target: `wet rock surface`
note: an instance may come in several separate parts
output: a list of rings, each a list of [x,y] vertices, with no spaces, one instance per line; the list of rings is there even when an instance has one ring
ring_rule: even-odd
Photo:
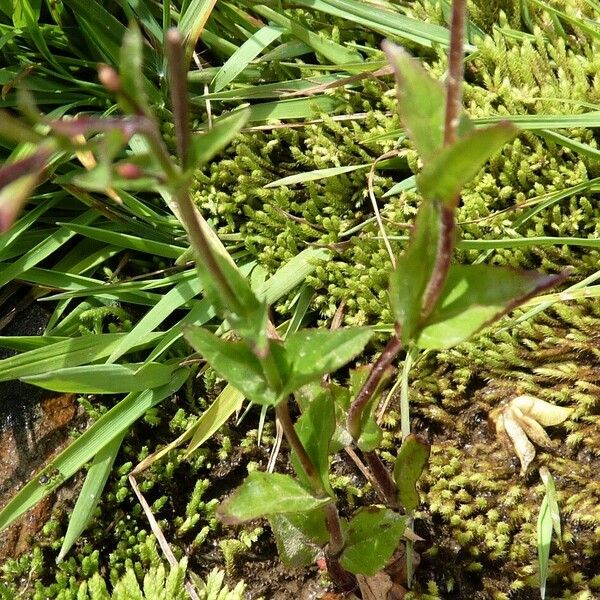
[[[0,507],[4,507],[14,496],[43,466],[60,452],[69,443],[71,430],[84,420],[74,395],[49,393],[39,388],[15,380],[0,383]],[[14,558],[28,551],[37,533],[48,519],[57,502],[62,502],[72,496],[72,491],[68,488],[47,497],[27,513],[16,523],[0,534],[0,563],[9,558]],[[1,335],[41,335],[46,325],[49,315],[36,303],[17,315],[0,331]],[[14,351],[1,348],[0,359],[15,355]]]

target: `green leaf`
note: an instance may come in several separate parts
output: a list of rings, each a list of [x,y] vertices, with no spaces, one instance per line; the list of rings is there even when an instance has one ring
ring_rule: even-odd
[[[268,317],[266,304],[258,299],[251,288],[248,279],[242,275],[237,267],[228,256],[215,252],[214,258],[223,274],[231,293],[228,298],[211,273],[198,261],[199,270],[198,271],[205,290],[205,295],[212,304],[217,312],[225,318],[231,327],[238,335],[251,344],[253,351],[259,354],[265,354],[268,342],[267,337],[267,323]]]
[[[542,466],[539,471],[541,477],[546,489],[546,497],[548,501],[548,507],[552,518],[554,533],[561,544],[562,542],[562,537],[560,517],[560,513],[554,479],[547,467]]]
[[[330,443],[336,427],[334,405],[330,393],[325,389],[322,394],[318,394],[306,407],[301,416],[295,424],[295,429],[305,449],[317,471],[323,487],[328,494],[334,496],[329,480],[329,454]],[[292,452],[291,460],[298,477],[306,487],[310,489],[310,483],[296,454]]]
[[[386,41],[383,48],[394,71],[397,83],[398,105],[399,112],[402,123],[407,133],[414,144],[423,162],[427,164],[443,148],[446,99],[445,90],[439,82],[430,77],[418,61],[409,55],[401,48]],[[472,127],[468,118],[463,115],[458,134],[462,135]]]
[[[462,188],[476,176],[491,156],[500,150],[502,146],[513,139],[518,134],[518,129],[508,122],[502,122],[488,128],[476,129],[459,139],[452,145],[444,148],[433,156],[416,178],[417,187],[424,198],[440,201],[446,204],[455,205],[458,200]]]
[[[284,33],[284,29],[277,27],[266,25],[261,28],[246,40],[222,66],[214,77],[213,84],[214,91],[217,92],[221,90],[234,80],[236,76],[244,70],[248,64],[258,56],[263,50]]]
[[[406,517],[402,516],[387,508],[369,507],[363,507],[354,515],[347,528],[345,548],[340,558],[340,564],[351,573],[371,576],[382,570],[398,546],[406,526]]]
[[[387,385],[394,371],[393,367],[390,366],[381,378],[368,403],[364,408],[360,416],[360,431],[358,439],[356,443],[360,450],[364,452],[369,452],[380,446],[383,436],[383,429],[377,424],[376,412],[380,397],[383,390]],[[366,381],[373,367],[373,364],[366,364],[350,370],[350,393],[352,398],[356,398]]]
[[[279,514],[294,514],[311,511],[325,505],[331,501],[329,498],[316,498],[290,476],[276,473],[268,473],[253,471],[246,479],[221,505],[217,512],[223,522],[230,524],[234,524],[262,517]]]
[[[260,361],[245,341],[226,341],[200,327],[189,326],[184,329],[184,334],[189,343],[194,347],[217,373],[243,394],[247,398],[260,405],[276,405],[281,396],[276,390],[271,389],[265,377]],[[280,347],[273,342],[270,349],[281,356]]]
[[[456,265],[451,267],[449,274],[436,306],[424,325],[417,339],[417,345],[424,349],[447,349],[466,340],[483,327],[493,322],[532,296],[561,282],[567,277],[568,271],[555,275],[547,275],[534,271],[520,271],[509,268],[484,265],[474,265],[460,266]]]
[[[439,203],[425,200],[421,204],[418,211],[408,247],[397,261],[397,266],[391,274],[389,291],[390,305],[396,321],[400,328],[401,340],[405,346],[416,336],[425,312],[436,300],[450,264],[454,230],[453,216],[448,208]]]
[[[160,363],[148,363],[144,364],[113,364],[89,365],[63,368],[31,376],[21,378],[24,382],[57,392],[88,394],[106,394],[132,392],[155,388],[165,385],[170,379],[174,366]]]
[[[36,23],[40,18],[41,0],[13,0],[13,8],[12,15],[14,28],[25,29],[29,26]]]
[[[96,361],[108,356],[126,334],[103,334],[101,335],[92,335],[64,340],[44,347],[31,350],[15,356],[0,360],[0,381],[8,381],[14,379],[19,379],[52,371],[60,368],[73,367]]]
[[[545,600],[547,578],[553,527],[551,512],[549,508],[548,497],[546,494],[544,497],[541,505],[537,523],[537,545],[539,564],[540,594],[542,599]]]
[[[137,106],[141,107],[147,115],[150,112],[144,88],[142,44],[142,38],[140,30],[136,23],[131,23],[123,37],[120,51],[119,72],[122,87],[124,94],[119,94],[119,103],[126,114],[136,114],[136,106],[130,103],[129,99],[133,100]]]
[[[205,165],[234,139],[248,120],[251,112],[247,109],[236,110],[216,120],[210,130],[204,133],[196,134],[191,136],[190,147],[190,175],[196,172],[197,169]]]
[[[272,9],[264,5],[254,4],[252,10],[281,27],[286,29],[294,37],[310,46],[316,52],[322,55],[337,65],[343,65],[347,63],[359,63],[363,61],[362,56],[357,51],[337,43],[327,37],[319,35],[319,33],[311,31],[305,27],[298,21],[290,19],[281,12]]]
[[[0,530],[10,525],[22,514],[56,489],[89,461],[107,444],[124,432],[149,409],[174,393],[181,387],[189,375],[188,369],[178,369],[173,374],[169,383],[161,388],[132,393],[128,395],[101,417],[85,432],[64,450],[46,467],[26,484],[18,493],[0,512]],[[95,339],[101,336],[88,336]]]
[[[427,463],[430,453],[430,445],[422,438],[414,434],[410,434],[403,442],[395,463],[393,474],[398,492],[398,499],[401,505],[408,511],[415,511],[419,504],[419,496],[416,485]]]
[[[316,329],[305,329],[291,335],[285,340],[285,348],[290,366],[290,377],[284,388],[284,393],[290,393],[307,383],[326,373],[333,373],[361,353],[374,333],[369,327],[343,328],[334,330]]]
[[[57,564],[64,558],[91,520],[121,445],[126,433],[126,431],[118,435],[101,449],[96,455],[93,460],[72,512],[59,554],[56,560]]]
[[[195,425],[192,439],[186,451],[186,456],[188,456],[217,432],[233,414],[241,408],[244,399],[244,395],[231,385],[227,385],[220,393],[210,406],[202,414]]]
[[[268,517],[271,528],[276,541],[279,557],[288,568],[300,568],[313,564],[322,552],[322,546],[327,543],[329,536],[325,522],[325,516],[322,509],[317,509],[313,511],[286,515],[282,514],[272,515]]]
[[[187,5],[181,16],[179,23],[179,28],[186,44],[186,61],[190,58],[202,33],[205,25],[216,3],[216,0],[191,0]]]
[[[292,175],[270,182],[263,187],[268,188],[272,188],[287,185],[293,185],[298,183],[302,183],[334,177],[338,175],[370,167],[370,164],[363,164],[361,165],[354,165],[319,169],[307,172]]]

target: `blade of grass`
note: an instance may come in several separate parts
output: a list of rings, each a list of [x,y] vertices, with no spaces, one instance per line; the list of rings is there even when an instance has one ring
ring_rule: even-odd
[[[174,366],[169,364],[157,363],[134,363],[130,364],[99,364],[61,368],[38,374],[20,378],[24,382],[56,392],[86,394],[112,394],[136,392],[159,387],[165,385],[170,379]]]
[[[73,338],[36,349],[11,357],[0,360],[0,381],[7,381],[39,374],[62,368],[78,366],[83,364],[96,362],[110,355],[119,342],[127,334],[105,334]],[[158,338],[157,334],[152,334],[141,341],[136,348],[140,349]]]
[[[369,168],[371,164],[363,164],[357,165],[335,167],[315,170],[285,177],[269,183],[264,186],[266,188],[272,188],[287,185],[293,185],[299,183],[304,183],[312,181],[324,179],[357,170]]]
[[[213,88],[215,92],[219,92],[235,79],[238,74],[267,47],[284,33],[284,29],[267,25],[261,28],[239,47],[236,51],[225,63],[216,74],[213,83]]]
[[[59,554],[56,559],[57,564],[62,561],[81,534],[85,530],[92,518],[126,433],[122,432],[99,450],[93,460],[70,517],[68,525]]]

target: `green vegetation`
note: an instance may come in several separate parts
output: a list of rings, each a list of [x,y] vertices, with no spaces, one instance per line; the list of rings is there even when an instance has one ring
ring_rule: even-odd
[[[407,8],[342,0],[267,4],[191,1],[166,5],[150,2],[0,2],[2,107],[0,138],[5,166],[0,168],[1,282],[6,313],[25,298],[50,307],[44,336],[3,336],[0,343],[20,354],[0,361],[0,378],[79,395],[92,422],[0,511],[0,526],[5,527],[85,467],[88,475],[71,516],[57,509],[31,555],[6,561],[2,585],[8,593],[73,599],[80,584],[89,597],[183,597],[185,579],[200,597],[242,597],[222,587],[222,574],[206,577],[216,547],[233,583],[249,574],[247,553],[275,558],[270,532],[252,524],[238,532],[221,525],[267,515],[281,558],[290,565],[310,565],[324,553],[334,584],[356,586],[346,571],[369,577],[382,570],[400,542],[421,554],[421,566],[406,552],[409,597],[516,597],[539,585],[554,597],[591,598],[597,589],[597,498],[596,353],[598,228],[597,189],[597,2],[475,2],[467,26],[466,81],[458,137],[441,150],[445,103],[438,82],[447,68],[449,2],[413,3]],[[539,451],[525,478],[484,423],[495,407],[523,392],[575,410],[549,433],[562,441]],[[133,495],[128,477],[136,477],[175,555],[170,575],[157,552],[146,516]],[[424,61],[428,74],[405,56],[390,50],[400,83],[400,114],[380,39],[399,41]],[[266,473],[266,444],[275,444],[271,406],[290,441],[292,478],[284,445],[274,474]],[[368,481],[347,476],[355,467],[339,451],[354,440],[372,474]],[[527,304],[509,320],[466,340],[519,300]],[[570,293],[531,299],[531,294],[569,277]],[[379,528],[380,551],[363,562],[365,533]],[[262,406],[260,421],[255,410],[236,422],[245,398]],[[401,375],[387,369],[403,347],[407,350]],[[385,415],[378,408],[391,385],[399,389]],[[297,400],[295,438],[287,403],[292,392]],[[155,463],[152,453],[177,438],[188,450],[171,445]],[[174,24],[183,33],[183,44],[168,30]],[[532,474],[542,464],[543,483]]]

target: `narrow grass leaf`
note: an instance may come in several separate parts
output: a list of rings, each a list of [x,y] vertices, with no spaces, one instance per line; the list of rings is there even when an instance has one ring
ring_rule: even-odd
[[[6,381],[28,377],[63,368],[73,367],[103,359],[111,353],[125,334],[101,334],[72,338],[45,346],[11,357],[0,360],[0,381]],[[136,348],[141,348],[156,339],[158,335],[152,335],[143,340]]]
[[[345,63],[351,63],[362,62],[362,57],[359,53],[318,34],[304,27],[300,22],[287,17],[283,14],[264,5],[253,5],[252,10],[286,30],[290,34],[299,40],[311,47],[317,53],[322,55],[342,68]]]
[[[77,224],[73,223],[59,223],[60,225],[74,232],[105,243],[153,255],[176,259],[185,251],[184,247],[139,237],[128,234],[112,231],[102,228]]]
[[[22,381],[57,392],[87,394],[106,394],[135,392],[159,387],[165,385],[170,379],[173,369],[173,365],[158,363],[88,365],[63,368],[21,378]]]
[[[178,309],[184,304],[199,294],[202,288],[200,282],[194,273],[191,278],[180,282],[167,292],[144,316],[122,340],[109,357],[106,363],[113,363],[125,354],[148,334],[164,322],[174,311]]]
[[[356,165],[319,169],[303,173],[296,174],[279,179],[269,183],[264,186],[266,188],[272,188],[287,185],[291,185],[329,178],[342,174],[370,167],[370,164],[365,164],[361,165]]]
[[[551,543],[553,528],[552,518],[548,504],[548,497],[545,495],[541,505],[537,523],[537,547],[539,563],[540,595],[542,600],[545,599]]]
[[[64,225],[53,233],[49,235],[42,241],[12,263],[1,270],[0,275],[0,288],[16,278],[17,280],[21,274],[27,270],[36,265],[56,251],[60,249],[71,239],[77,234]],[[98,213],[93,210],[89,210],[75,218],[68,226],[87,225],[91,223],[99,217]]]
[[[236,51],[223,65],[217,73],[213,81],[213,91],[218,92],[224,88],[235,79],[238,74],[268,46],[274,41],[278,39],[285,31],[283,28],[266,25],[260,29],[241,45]]]
[[[97,452],[93,460],[70,517],[68,525],[59,554],[56,559],[57,564],[64,558],[93,518],[94,511],[99,501],[126,432],[122,432]]]
[[[205,25],[216,3],[216,0],[191,0],[187,5],[180,17],[179,25],[179,29],[185,40],[186,48],[186,57],[190,58],[202,33]]]
[[[227,385],[207,409],[203,412],[198,421],[194,426],[194,433],[186,452],[186,456],[188,456],[209,439],[222,427],[233,414],[241,408],[244,399],[244,395],[232,385]]]

